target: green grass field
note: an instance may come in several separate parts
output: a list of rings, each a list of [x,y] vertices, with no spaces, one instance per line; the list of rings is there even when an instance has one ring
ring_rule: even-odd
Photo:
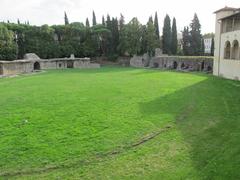
[[[105,67],[97,70],[54,70],[39,74],[0,79],[0,179],[137,179],[240,179],[240,82],[222,79],[197,73],[183,73],[142,69],[111,67]]]

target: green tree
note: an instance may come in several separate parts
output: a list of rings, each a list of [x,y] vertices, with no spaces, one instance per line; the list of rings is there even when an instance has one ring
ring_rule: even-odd
[[[0,25],[0,59],[3,60],[11,60],[16,59],[17,50],[16,43],[14,41],[14,33],[11,31],[5,26],[1,24]]]
[[[214,37],[212,37],[211,46],[211,56],[214,56],[214,52],[215,46]]]
[[[184,27],[184,29],[182,33],[183,39],[183,54],[187,56],[192,55],[193,53],[193,51],[191,47],[191,35],[189,31],[189,27]]]
[[[172,28],[171,43],[171,53],[174,55],[178,54],[177,53],[178,44],[177,33],[176,19],[174,17],[173,19]]]
[[[68,17],[65,11],[64,13],[64,19],[65,25],[68,25],[69,23]]]
[[[150,18],[147,24],[146,39],[147,51],[149,55],[150,56],[154,56],[155,51],[155,47],[156,48],[158,43],[157,42],[157,37],[155,29],[155,27],[151,18]]]
[[[158,42],[159,40],[160,42],[160,33],[159,28],[158,15],[156,11],[154,21],[155,32],[157,37]]]
[[[192,56],[193,55],[197,55],[197,56],[202,54],[203,53],[202,50],[201,41],[202,37],[201,32],[201,25],[198,18],[197,14],[195,12],[194,17],[190,25],[190,29],[191,39],[190,45],[193,52]]]
[[[88,18],[86,20],[86,27],[88,27],[89,29],[90,25]]]
[[[164,54],[171,54],[171,21],[169,16],[167,15],[166,15],[164,20],[163,33],[162,41],[163,51]]]
[[[102,16],[102,25],[105,26],[106,25],[104,16]]]
[[[93,12],[92,24],[93,26],[97,25],[96,16],[94,10]]]

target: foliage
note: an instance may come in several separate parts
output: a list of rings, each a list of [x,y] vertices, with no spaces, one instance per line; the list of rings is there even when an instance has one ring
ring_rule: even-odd
[[[190,25],[190,29],[191,39],[190,44],[193,54],[191,55],[202,55],[203,53],[203,49],[201,43],[202,45],[202,43],[201,26],[197,15],[195,12],[194,17],[191,24]]]
[[[69,22],[66,12],[64,14],[64,20],[66,26],[67,24],[68,26]]]
[[[171,54],[171,21],[169,15],[166,15],[164,19],[163,34],[162,40],[163,52],[165,54]]]
[[[171,53],[174,55],[178,54],[177,53],[178,44],[177,33],[176,19],[174,17],[173,19],[172,28],[171,43]]]
[[[154,23],[151,16],[148,24],[143,27],[137,19],[138,18],[133,18],[129,23],[125,24],[124,16],[121,14],[120,19],[111,17],[108,14],[106,21],[103,15],[101,24],[97,24],[95,12],[93,10],[92,24],[94,25],[91,26],[87,17],[85,24],[78,22],[70,23],[66,12],[64,12],[64,25],[56,25],[50,26],[46,25],[40,26],[33,26],[26,22],[25,24],[17,23],[19,24],[9,23],[0,23],[6,30],[12,33],[10,36],[12,36],[11,43],[1,48],[1,55],[0,59],[8,59],[10,60],[23,58],[24,54],[29,53],[36,53],[41,58],[50,58],[67,57],[74,53],[76,57],[83,57],[87,56],[92,57],[100,56],[111,57],[110,59],[115,59],[113,57],[129,55],[132,56],[136,54],[143,54],[147,52],[152,55],[154,54],[154,49],[160,46],[159,39],[158,18],[156,13],[155,16]]]
[[[97,25],[97,22],[95,12],[93,11],[92,24],[93,26]]]
[[[14,40],[14,33],[6,28],[8,27],[3,26],[5,25],[0,24],[0,59],[7,60],[11,60],[16,58],[17,53],[17,49],[16,44]]]
[[[214,37],[212,37],[211,48],[211,56],[214,56],[215,44]]]

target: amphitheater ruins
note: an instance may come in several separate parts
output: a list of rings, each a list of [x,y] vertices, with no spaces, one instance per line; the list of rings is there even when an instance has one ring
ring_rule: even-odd
[[[157,49],[156,48],[155,56],[150,58],[146,53],[142,56],[134,56],[130,61],[130,65],[134,67],[147,67],[151,68],[168,69],[173,69],[181,71],[197,71],[212,72],[213,68],[213,57],[209,57],[203,56],[202,57],[198,56],[169,56],[161,53],[161,50]]]
[[[0,75],[2,76],[17,75],[15,74],[30,73],[36,71],[47,69],[54,69],[75,68],[99,68],[100,66],[99,64],[93,63],[90,62],[90,58],[75,58],[72,54],[70,58],[66,58],[46,59],[40,59],[37,55],[33,53],[30,53],[25,55],[23,60],[5,61],[0,61]]]

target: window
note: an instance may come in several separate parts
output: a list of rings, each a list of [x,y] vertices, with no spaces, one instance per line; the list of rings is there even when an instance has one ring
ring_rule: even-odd
[[[234,40],[233,42],[232,53],[231,52],[232,56],[231,58],[234,59],[239,59],[239,44],[237,40]]]
[[[224,59],[230,59],[230,57],[231,45],[229,41],[228,40],[225,44],[224,55]]]

